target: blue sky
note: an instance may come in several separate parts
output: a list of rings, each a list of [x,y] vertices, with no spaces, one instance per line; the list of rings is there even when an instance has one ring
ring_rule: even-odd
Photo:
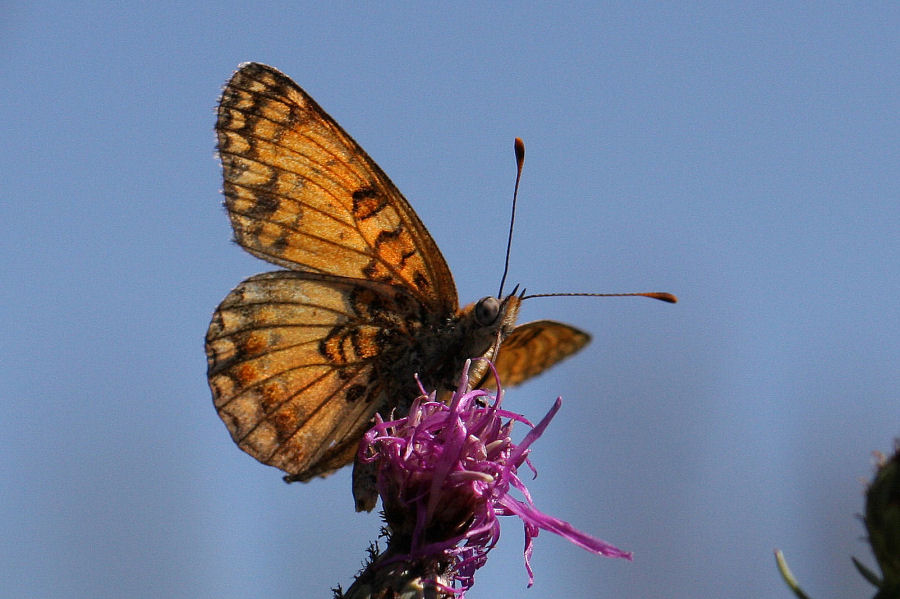
[[[171,5],[50,3],[6,8],[0,22],[0,129],[2,136],[0,315],[0,430],[5,442],[0,464],[0,582],[11,597],[327,597],[330,586],[349,583],[380,520],[352,512],[348,471],[305,485],[283,485],[278,474],[237,450],[214,411],[206,383],[203,338],[214,306],[244,277],[273,268],[232,245],[214,152],[213,112],[221,87],[241,61],[265,61],[290,75],[355,137],[407,196],[445,253],[464,303],[494,292],[499,281],[514,174],[512,139],[521,136],[528,148],[509,280],[534,292],[667,290],[681,297],[677,306],[642,300],[538,299],[526,302],[521,317],[564,319],[594,334],[583,353],[507,396],[507,406],[539,419],[559,394],[564,406],[532,455],[541,475],[529,485],[539,508],[635,553],[633,564],[601,559],[546,533],[535,541],[535,587],[526,591],[521,527],[512,520],[469,596],[787,597],[773,565],[772,548],[782,550],[813,597],[864,596],[871,592],[852,567],[850,554],[872,564],[857,517],[874,450],[888,451],[900,430],[900,302],[900,116],[900,12],[894,4],[863,8],[828,3],[663,5],[574,3],[567,7],[391,4],[381,8],[219,2],[186,9]]]

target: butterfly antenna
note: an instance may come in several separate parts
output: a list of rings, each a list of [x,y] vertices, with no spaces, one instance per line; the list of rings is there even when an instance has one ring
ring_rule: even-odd
[[[540,297],[646,297],[670,303],[677,303],[677,297],[671,293],[663,292],[639,292],[635,293],[552,293],[524,295],[519,299],[523,300]]]
[[[507,245],[504,269],[497,298],[503,298],[503,289],[508,272],[515,217],[516,210],[517,194],[522,173],[525,153],[525,148],[523,140],[517,137],[514,143],[515,157],[516,155],[517,174],[515,183]]]

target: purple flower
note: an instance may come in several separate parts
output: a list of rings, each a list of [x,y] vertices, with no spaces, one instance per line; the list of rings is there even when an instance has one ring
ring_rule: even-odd
[[[577,530],[569,524],[539,511],[518,474],[518,468],[524,463],[537,475],[528,458],[531,444],[541,435],[562,404],[560,398],[536,426],[520,415],[500,408],[502,391],[492,394],[482,389],[468,391],[468,361],[457,389],[448,405],[425,393],[414,402],[407,417],[386,422],[376,415],[376,424],[366,435],[360,451],[360,460],[376,463],[377,484],[390,534],[389,549],[393,556],[388,562],[433,560],[447,565],[443,570],[451,573],[456,585],[454,590],[442,585],[443,590],[461,595],[474,584],[474,572],[486,562],[487,554],[496,544],[500,535],[498,516],[516,515],[523,521],[525,533],[524,557],[530,585],[534,582],[530,561],[534,539],[542,529],[553,532],[588,550],[603,556],[631,559],[631,554]],[[519,444],[512,443],[510,435],[515,421],[532,428]],[[517,499],[509,493],[514,487],[524,499]]]

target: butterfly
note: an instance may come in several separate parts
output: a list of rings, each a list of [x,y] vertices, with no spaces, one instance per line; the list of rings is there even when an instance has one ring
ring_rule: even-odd
[[[225,203],[236,242],[251,254],[284,269],[248,277],[227,295],[214,313],[206,337],[209,382],[216,410],[238,446],[259,461],[284,471],[287,482],[302,481],[330,473],[354,460],[362,434],[371,426],[375,414],[403,416],[420,392],[415,378],[444,394],[455,388],[465,360],[475,357],[496,358],[495,366],[504,385],[514,385],[536,375],[587,345],[590,335],[571,326],[546,319],[515,326],[522,295],[487,297],[460,309],[453,277],[438,247],[406,199],[365,151],[291,79],[271,66],[245,62],[224,87],[217,113],[218,152],[223,166]],[[473,364],[472,381],[487,379],[487,365],[482,361]],[[358,508],[371,509],[375,499],[361,499],[354,483]]]

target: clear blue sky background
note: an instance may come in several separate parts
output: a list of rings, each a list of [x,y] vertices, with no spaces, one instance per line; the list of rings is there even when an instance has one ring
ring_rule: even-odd
[[[353,513],[347,472],[306,485],[291,485],[235,448],[211,404],[202,342],[213,307],[243,278],[271,268],[231,244],[213,138],[214,109],[221,87],[241,61],[271,63],[294,78],[361,143],[406,194],[443,249],[465,303],[497,290],[514,175],[512,139],[521,135],[528,148],[510,278],[535,292],[666,290],[680,295],[676,306],[643,300],[541,299],[525,303],[523,319],[558,318],[593,332],[594,342],[582,354],[508,396],[508,406],[537,419],[560,394],[564,407],[534,452],[540,475],[530,486],[539,508],[634,552],[634,563],[603,560],[546,533],[536,540],[534,589],[526,590],[521,527],[511,520],[470,597],[789,597],[775,570],[771,550],[781,547],[809,592],[817,598],[871,595],[849,561],[853,554],[872,564],[858,519],[874,450],[888,451],[900,430],[900,269],[900,43],[900,10],[892,3],[866,9],[826,3],[657,5],[576,3],[563,7],[401,4],[380,8],[215,2],[185,10],[168,3],[7,5],[0,20],[0,174],[0,401],[0,589],[8,597],[328,597],[331,585],[348,585],[379,525],[378,517]]]

